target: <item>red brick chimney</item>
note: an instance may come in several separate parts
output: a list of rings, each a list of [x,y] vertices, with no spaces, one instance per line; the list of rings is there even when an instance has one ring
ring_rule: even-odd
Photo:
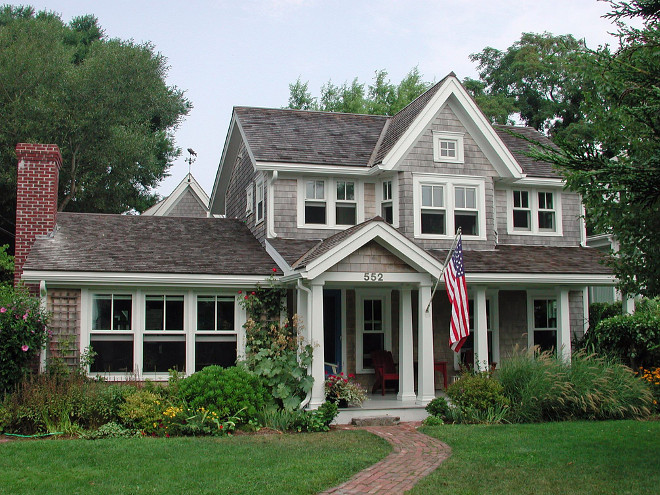
[[[15,239],[15,268],[14,285],[20,280],[23,270],[23,266],[36,236],[50,234],[54,229],[56,221],[58,194],[58,182],[62,159],[60,151],[57,145],[51,144],[46,145],[38,144],[19,143],[16,147],[16,153],[18,161],[17,188],[16,226]]]

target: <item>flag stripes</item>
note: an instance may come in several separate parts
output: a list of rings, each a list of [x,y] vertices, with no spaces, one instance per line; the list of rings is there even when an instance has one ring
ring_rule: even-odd
[[[452,307],[452,313],[450,323],[450,337],[449,341],[451,349],[458,353],[469,334],[469,310],[462,250],[462,241],[459,234],[458,242],[444,274],[445,283],[449,300]]]

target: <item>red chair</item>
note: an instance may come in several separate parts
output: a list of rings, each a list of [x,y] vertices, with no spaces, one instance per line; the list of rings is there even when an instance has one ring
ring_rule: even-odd
[[[385,386],[387,381],[396,381],[395,389],[398,389],[399,375],[396,370],[391,351],[380,350],[371,352],[372,364],[375,370],[376,380],[372,389],[372,394],[380,387],[383,397],[385,394]]]

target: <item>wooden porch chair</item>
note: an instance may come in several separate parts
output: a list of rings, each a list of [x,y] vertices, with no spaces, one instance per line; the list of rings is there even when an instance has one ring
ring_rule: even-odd
[[[396,381],[395,389],[398,389],[399,376],[390,351],[380,350],[371,352],[372,363],[375,371],[376,380],[372,388],[372,393],[374,393],[380,387],[383,397],[385,394],[385,386],[387,381]]]

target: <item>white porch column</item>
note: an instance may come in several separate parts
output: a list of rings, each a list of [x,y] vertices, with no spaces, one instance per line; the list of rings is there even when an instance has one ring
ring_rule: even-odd
[[[622,310],[623,314],[633,314],[635,311],[635,301],[634,296],[626,293],[622,293]]]
[[[433,350],[432,306],[429,307],[429,312],[425,311],[431,299],[431,283],[427,284],[420,284],[419,288],[418,331],[418,389],[417,402],[421,404],[426,404],[435,398]]]
[[[312,376],[314,380],[309,408],[316,409],[325,401],[324,382],[325,377],[324,372],[324,334],[323,323],[324,319],[323,314],[323,283],[313,283],[311,285],[311,297],[308,301],[311,307],[311,320],[308,324],[310,342],[313,347]]]
[[[416,397],[414,389],[413,339],[412,320],[411,293],[411,289],[407,287],[400,288],[399,319],[399,391],[396,399],[403,401],[414,401]]]
[[[475,287],[474,312],[474,369],[480,371],[486,371],[489,369],[488,354],[488,335],[487,322],[486,299],[486,291],[485,287]]]
[[[570,363],[571,357],[571,343],[570,320],[569,297],[569,290],[566,288],[560,288],[558,297],[557,338],[557,350],[558,356],[561,356],[563,360]]]

